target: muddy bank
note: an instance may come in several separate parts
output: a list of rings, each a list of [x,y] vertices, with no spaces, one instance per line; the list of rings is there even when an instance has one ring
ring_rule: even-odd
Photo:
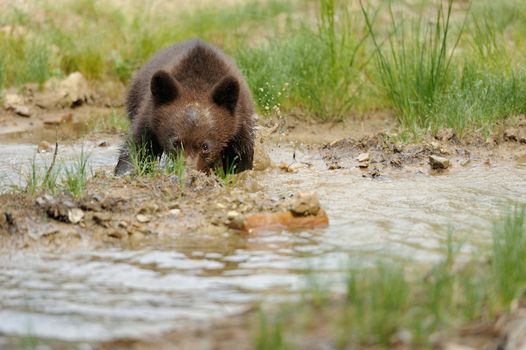
[[[222,233],[226,230],[242,231],[246,215],[288,212],[295,193],[291,191],[280,192],[267,183],[259,181],[263,177],[285,177],[289,174],[310,172],[315,177],[331,177],[334,172],[341,176],[359,177],[379,180],[422,175],[458,175],[480,167],[485,170],[512,165],[523,168],[526,163],[526,156],[522,137],[510,138],[510,128],[490,140],[475,139],[459,141],[452,130],[445,130],[442,136],[417,144],[403,144],[383,133],[355,138],[337,139],[324,144],[305,144],[299,141],[274,144],[265,140],[294,135],[293,129],[280,130],[278,125],[271,128],[260,127],[257,144],[255,170],[225,179],[191,171],[181,179],[173,174],[157,174],[148,176],[117,178],[111,175],[114,157],[106,158],[107,165],[95,170],[95,175],[89,181],[85,196],[77,198],[66,192],[29,194],[15,191],[0,195],[1,210],[0,217],[0,236],[4,246],[28,247],[35,244],[64,248],[88,244],[98,248],[116,244],[123,247],[135,247],[145,241],[162,239],[174,233],[189,234],[196,232]],[[518,136],[526,130],[526,121],[514,131]],[[119,139],[112,137],[112,151],[116,152]],[[88,137],[97,140],[97,133]],[[275,154],[271,158],[267,151]]]
[[[94,122],[100,119],[107,118],[114,110],[122,108],[122,98],[125,90],[124,85],[118,82],[103,82],[89,83],[80,73],[76,72],[62,79],[52,78],[42,86],[35,84],[27,84],[17,89],[13,88],[2,91],[2,97],[3,107],[0,111],[0,140],[14,142],[39,142],[43,140],[50,142],[77,139],[97,127]]]

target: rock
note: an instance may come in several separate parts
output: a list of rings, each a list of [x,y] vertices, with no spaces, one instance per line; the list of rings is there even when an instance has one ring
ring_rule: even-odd
[[[68,219],[70,223],[76,224],[80,222],[83,218],[84,217],[84,213],[81,209],[77,208],[73,208],[68,211]]]
[[[170,215],[172,215],[176,217],[177,217],[181,214],[181,210],[179,209],[173,208],[175,209],[170,209],[169,211]]]
[[[48,80],[45,84],[45,92],[35,96],[35,101],[37,105],[44,108],[61,107],[74,107],[91,101],[92,95],[87,82],[80,72],[74,72],[61,81],[55,78]]]
[[[358,165],[358,167],[364,169],[369,167],[369,162],[360,162]]]
[[[30,117],[31,115],[30,109],[26,106],[22,105],[17,105],[19,106],[15,106],[14,111],[17,115],[24,117]]]
[[[48,216],[56,220],[64,222],[70,222],[69,217],[69,213],[71,209],[75,208],[75,203],[67,199],[60,201],[50,195],[46,194],[36,198],[36,204],[47,212]]]
[[[357,158],[356,159],[360,162],[368,162],[370,158],[370,156],[368,152],[367,153],[363,153],[359,154]]]
[[[139,214],[136,216],[137,221],[141,223],[147,223],[151,221],[151,217],[149,215]]]
[[[449,159],[442,157],[434,155],[430,155],[432,156],[429,156],[429,163],[432,169],[447,169],[450,165]]]
[[[242,229],[244,225],[244,216],[238,212],[236,211],[229,211],[227,214],[227,225],[232,228],[235,229]]]
[[[302,216],[315,215],[319,212],[320,208],[320,203],[316,193],[312,192],[297,192],[290,201],[288,208],[291,213],[296,216]]]
[[[50,205],[54,205],[56,202],[54,198],[50,195],[49,194],[45,194],[36,198],[36,204],[40,207],[44,209],[48,206]]]
[[[59,113],[49,114],[42,116],[42,121],[43,119],[44,124],[51,125],[58,125],[66,123],[70,123],[73,119],[73,115],[70,111],[65,113]]]
[[[357,159],[359,163],[358,166],[361,168],[365,168],[369,167],[369,163],[370,157],[369,153],[362,153],[358,155]]]
[[[37,151],[39,153],[43,153],[50,152],[53,150],[53,146],[46,141],[42,141],[38,144]]]
[[[24,101],[23,97],[17,94],[6,94],[4,97],[4,108],[7,110],[15,110],[18,106],[22,106],[24,105]]]
[[[79,105],[87,102],[90,98],[90,93],[88,87],[88,83],[80,72],[72,73],[62,81],[60,82],[59,87],[64,97],[68,101],[71,106]]]

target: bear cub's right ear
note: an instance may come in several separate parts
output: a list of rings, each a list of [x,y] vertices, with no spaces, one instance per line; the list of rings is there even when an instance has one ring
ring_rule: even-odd
[[[174,100],[178,97],[180,93],[180,89],[179,85],[175,79],[167,72],[163,70],[158,70],[152,77],[150,85],[150,89],[155,103],[158,104],[165,104],[170,102]]]

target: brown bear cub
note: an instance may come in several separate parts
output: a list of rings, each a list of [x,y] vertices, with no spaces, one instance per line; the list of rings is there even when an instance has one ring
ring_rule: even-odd
[[[217,165],[239,172],[252,168],[254,137],[254,106],[247,84],[232,60],[217,48],[200,40],[191,40],[171,46],[154,55],[137,73],[131,83],[126,102],[127,113],[131,123],[128,141],[121,150],[118,162],[115,168],[115,175],[123,175],[131,172],[133,168],[129,147],[134,147],[139,157],[139,162],[154,157],[158,158],[164,153],[184,152],[186,166],[200,171],[207,172]]]

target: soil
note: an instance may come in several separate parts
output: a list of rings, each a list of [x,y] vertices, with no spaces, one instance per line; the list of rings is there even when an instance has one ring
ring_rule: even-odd
[[[40,193],[36,195],[19,192],[0,193],[0,251],[5,252],[16,250],[48,250],[54,252],[76,249],[93,249],[112,246],[138,249],[152,241],[169,240],[174,233],[192,234],[202,232],[222,234],[226,231],[243,232],[232,229],[233,212],[239,215],[280,212],[290,210],[290,199],[274,196],[258,183],[259,172],[270,172],[278,176],[283,173],[301,171],[302,167],[310,167],[309,163],[296,161],[295,153],[290,163],[272,162],[264,148],[289,144],[295,149],[300,147],[322,158],[326,166],[326,175],[330,176],[331,171],[344,168],[373,179],[387,175],[426,170],[433,175],[445,176],[471,165],[492,166],[513,162],[526,163],[526,117],[520,115],[510,125],[502,124],[493,137],[487,138],[480,135],[471,135],[460,138],[451,130],[446,129],[418,143],[403,143],[397,140],[395,123],[389,113],[377,113],[367,120],[321,124],[293,118],[261,118],[259,122],[255,170],[240,174],[227,181],[212,175],[190,172],[180,179],[173,175],[158,174],[144,177],[114,177],[108,171],[100,170],[89,181],[86,194],[78,199],[67,193]],[[36,103],[44,92],[26,86],[23,103],[32,111],[30,118],[20,116],[12,109],[0,111],[0,128],[3,140],[41,142],[54,140],[51,135],[59,130],[63,140],[80,136],[99,140],[101,133],[88,132],[86,125],[90,118],[120,107],[120,103],[113,104],[103,90],[86,94],[91,97],[80,103],[40,106]],[[122,339],[100,344],[100,349],[156,349],[173,348],[174,343],[181,344],[180,348],[212,348],[250,348],[251,336],[247,320],[252,316],[242,315],[217,324],[201,325],[190,330],[174,331],[152,339],[140,340]],[[510,330],[501,326],[497,332],[483,332],[474,337],[471,333],[459,339],[488,338],[489,343],[499,342]],[[74,117],[54,124],[45,132],[45,119],[48,114],[65,115],[70,112]],[[447,158],[448,165],[433,169],[429,164],[430,156]],[[511,321],[497,321],[489,328],[494,329],[499,322],[508,325]],[[511,319],[520,314],[520,310],[504,317]]]

